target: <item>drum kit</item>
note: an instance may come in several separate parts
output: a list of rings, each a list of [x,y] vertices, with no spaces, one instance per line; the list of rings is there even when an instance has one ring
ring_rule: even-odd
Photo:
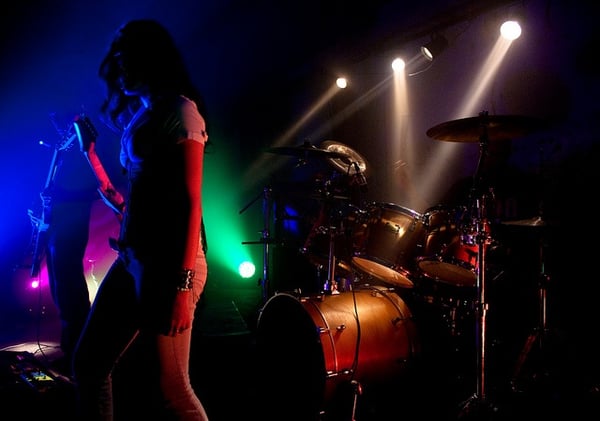
[[[468,412],[486,402],[486,318],[488,307],[486,288],[486,254],[492,238],[487,212],[493,189],[484,184],[480,173],[490,141],[508,140],[526,135],[539,128],[537,120],[519,116],[491,116],[482,111],[477,117],[460,119],[440,124],[426,131],[428,136],[438,141],[479,143],[480,156],[468,204],[453,208],[438,206],[426,210],[423,214],[393,203],[362,203],[355,193],[365,192],[368,163],[359,153],[346,145],[333,141],[323,142],[319,148],[306,143],[299,147],[279,147],[267,149],[268,153],[291,156],[304,160],[321,160],[344,176],[345,189],[334,191],[320,190],[321,204],[319,213],[301,250],[313,264],[328,271],[317,294],[266,291],[257,322],[257,340],[273,358],[274,354],[293,355],[307,362],[306,372],[311,373],[311,384],[302,390],[316,391],[315,406],[323,408],[331,399],[340,383],[354,384],[354,407],[362,385],[376,383],[398,375],[419,354],[421,346],[413,315],[402,296],[420,284],[422,279],[454,288],[475,291],[473,306],[475,318],[476,357],[475,392],[464,404],[463,411]],[[529,220],[511,221],[513,225],[537,227],[545,223],[540,216]],[[269,233],[259,242],[265,245],[265,279],[267,279]],[[281,340],[282,331],[289,332],[290,338]],[[277,369],[271,375],[281,375]]]

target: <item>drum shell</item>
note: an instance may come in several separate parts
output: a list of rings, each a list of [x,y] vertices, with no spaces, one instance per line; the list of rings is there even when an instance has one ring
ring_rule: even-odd
[[[405,207],[390,203],[373,203],[369,208],[363,230],[355,230],[361,233],[361,237],[354,241],[357,250],[353,259],[354,267],[390,284],[404,287],[407,278],[416,273],[416,260],[421,251],[425,235],[425,228],[421,214]],[[402,276],[390,276],[392,270]]]
[[[478,266],[478,253],[479,247],[473,238],[468,242],[464,240],[466,230],[464,218],[465,209],[440,206],[428,209],[424,214],[424,219],[426,231],[422,255],[417,258],[417,266],[420,272],[437,281],[444,282],[457,286],[473,287],[475,285]]]

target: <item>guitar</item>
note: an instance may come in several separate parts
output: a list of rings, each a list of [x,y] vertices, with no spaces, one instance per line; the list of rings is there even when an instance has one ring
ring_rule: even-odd
[[[89,118],[85,115],[79,115],[75,117],[73,124],[78,141],[80,146],[81,152],[87,153],[90,149],[92,143],[95,143],[98,136],[97,130]]]
[[[114,211],[120,222],[124,211],[125,201],[123,197],[114,187],[108,175],[95,150],[95,145],[98,134],[96,129],[89,118],[84,115],[76,116],[74,123],[73,123],[80,147],[81,151],[85,156],[98,182],[98,191],[102,200],[108,207]]]
[[[59,167],[60,159],[61,154],[71,148],[77,136],[72,131],[72,126],[70,126],[63,136],[60,142],[57,142],[53,147],[53,154],[51,159],[49,171],[42,191],[40,195],[42,202],[40,214],[38,215],[32,210],[28,208],[28,215],[31,221],[33,229],[32,237],[32,244],[31,277],[38,277],[40,272],[41,264],[45,256],[46,236],[50,225],[52,202],[52,191],[56,174]]]

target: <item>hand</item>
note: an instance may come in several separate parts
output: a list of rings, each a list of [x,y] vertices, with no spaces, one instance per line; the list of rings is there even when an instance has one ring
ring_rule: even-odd
[[[176,294],[173,305],[169,330],[166,335],[175,336],[182,333],[186,330],[192,327],[193,314],[192,313],[192,304],[190,300],[192,300],[192,291],[178,291]]]

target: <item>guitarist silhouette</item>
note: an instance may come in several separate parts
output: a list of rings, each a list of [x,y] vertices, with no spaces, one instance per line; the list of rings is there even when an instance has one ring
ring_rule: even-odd
[[[64,356],[55,362],[55,369],[69,377],[71,354],[87,317],[90,307],[90,291],[86,277],[86,252],[90,236],[90,219],[93,205],[100,199],[98,192],[99,183],[84,156],[79,150],[81,146],[76,122],[86,121],[91,125],[88,118],[80,115],[62,118],[63,124],[56,123],[58,117],[53,114],[51,118],[60,136],[60,140],[53,145],[49,171],[40,195],[42,200],[41,213],[37,215],[33,210],[28,211],[34,230],[32,237],[33,245],[31,276],[38,279],[42,274],[43,263],[46,263],[49,287],[54,303],[58,310],[61,323],[61,334],[60,343]],[[90,132],[93,136],[87,141],[95,145],[96,137],[95,130]]]
[[[48,174],[42,191],[40,195],[42,201],[41,212],[40,216],[35,215],[33,210],[29,209],[27,214],[30,216],[34,229],[34,233],[32,236],[34,243],[32,259],[31,277],[38,277],[40,272],[41,263],[45,255],[46,235],[50,225],[50,220],[52,200],[52,192],[54,185],[56,175],[61,161],[61,154],[65,151],[69,150],[76,138],[75,134],[69,130],[63,135],[63,139],[53,146],[53,153]]]

